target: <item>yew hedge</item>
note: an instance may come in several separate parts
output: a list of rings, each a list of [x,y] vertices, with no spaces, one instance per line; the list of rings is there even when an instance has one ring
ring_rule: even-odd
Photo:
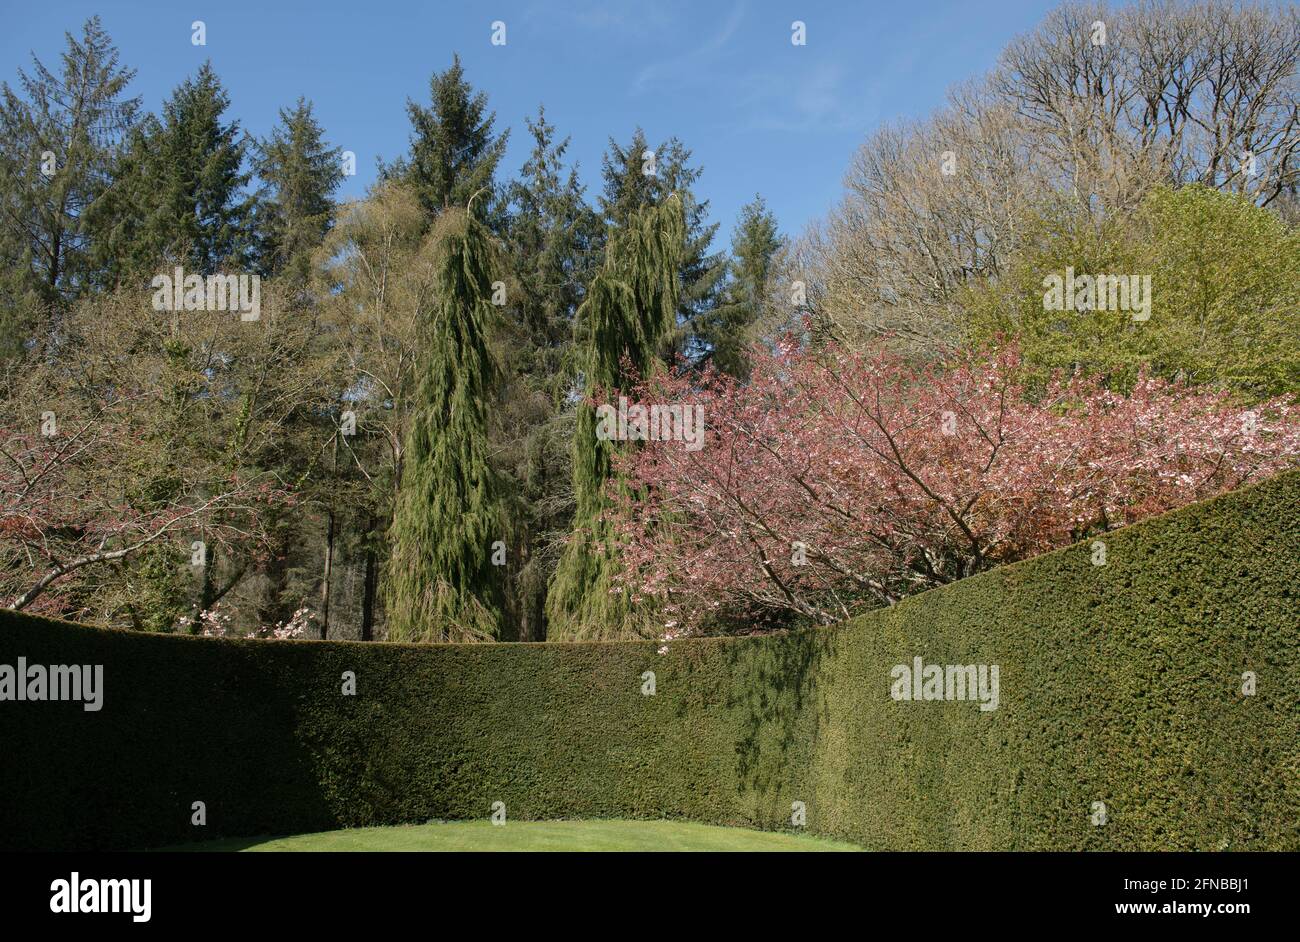
[[[673,641],[664,654],[652,643],[412,645],[306,641],[242,641],[104,630],[6,612],[0,614],[0,665],[103,664],[104,707],[87,712],[80,703],[0,700],[0,847],[23,849],[143,848],[213,838],[486,816],[499,800],[510,818],[667,817],[768,828],[791,827],[792,805],[802,801],[809,831],[879,849],[1300,849],[1300,471],[1292,473],[1108,534],[1104,567],[1085,543],[940,588],[834,628],[767,637]],[[992,712],[960,701],[894,701],[890,670],[918,656],[927,663],[1000,665],[1000,703]],[[345,671],[356,674],[356,695],[342,694]],[[191,824],[197,801],[205,802],[206,826]],[[1247,671],[1255,676],[1255,694],[1242,694]],[[655,694],[642,693],[652,671]]]

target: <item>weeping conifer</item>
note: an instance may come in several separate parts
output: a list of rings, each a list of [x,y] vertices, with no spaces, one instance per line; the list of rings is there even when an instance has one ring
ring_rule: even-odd
[[[610,234],[604,266],[593,281],[577,316],[588,337],[584,368],[587,400],[579,406],[574,446],[574,485],[576,504],[574,527],[553,577],[547,599],[548,640],[588,640],[635,636],[646,631],[645,619],[634,612],[627,592],[615,584],[620,558],[612,524],[606,517],[612,489],[624,486],[613,478],[613,459],[621,443],[598,439],[596,410],[589,400],[595,395],[615,395],[631,383],[624,366],[644,377],[656,369],[659,343],[675,326],[679,292],[678,273],[685,241],[683,203],[674,195],[656,206],[648,206],[632,214],[627,223]]]
[[[401,483],[390,533],[392,552],[386,593],[390,641],[473,641],[497,638],[500,627],[501,597],[500,569],[492,564],[492,544],[503,534],[500,486],[488,463],[487,409],[499,375],[487,335],[493,318],[491,246],[482,224],[461,209],[446,209],[435,224],[436,305],[424,329],[425,360],[416,398],[416,409],[407,435]]]

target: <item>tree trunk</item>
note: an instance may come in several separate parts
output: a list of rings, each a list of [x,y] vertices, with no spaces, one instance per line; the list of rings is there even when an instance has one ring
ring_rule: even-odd
[[[373,641],[374,612],[378,575],[378,563],[376,551],[372,540],[368,538],[365,553],[365,570],[360,638],[363,641]],[[370,516],[367,530],[368,535],[373,533],[375,522],[374,517]]]
[[[326,543],[322,585],[321,604],[321,619],[320,636],[321,640],[326,640],[328,633],[331,582],[332,574],[335,537],[335,516],[332,508],[328,514],[327,539]]]
[[[335,517],[331,495],[331,503],[328,509],[327,537],[322,581],[320,638],[324,641],[328,637],[331,584],[334,555],[335,533]],[[337,478],[338,429],[336,428],[333,440],[332,475]]]

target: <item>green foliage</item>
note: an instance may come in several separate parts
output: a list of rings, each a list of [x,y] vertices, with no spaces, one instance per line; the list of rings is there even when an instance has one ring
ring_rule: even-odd
[[[645,613],[635,613],[627,590],[614,585],[618,567],[618,551],[612,522],[606,515],[611,506],[610,487],[623,487],[614,478],[613,458],[619,443],[598,439],[594,397],[629,388],[634,377],[646,377],[657,369],[659,341],[671,330],[677,310],[679,267],[685,232],[681,201],[673,198],[634,213],[624,226],[614,229],[609,236],[604,267],[591,284],[578,316],[588,342],[584,372],[587,400],[579,405],[573,450],[573,480],[576,508],[571,536],[562,553],[547,597],[548,638],[574,640],[634,636],[644,630]]]
[[[589,389],[626,387],[631,377],[647,377],[658,363],[657,342],[671,329],[679,295],[678,265],[681,255],[684,235],[682,202],[671,198],[661,204],[638,211],[625,224],[610,232],[605,265],[597,281],[603,280],[602,288],[591,287],[588,301],[579,312],[589,341],[585,372]]]
[[[599,244],[605,234],[595,213],[586,205],[575,168],[564,164],[568,140],[558,140],[540,108],[536,120],[525,120],[534,146],[518,177],[507,188],[508,211],[505,236],[512,273],[505,311],[507,318],[499,347],[505,381],[501,406],[491,434],[495,463],[509,483],[511,529],[507,541],[512,550],[507,575],[509,640],[541,641],[545,636],[544,604],[547,583],[556,566],[557,548],[570,523],[574,507],[567,491],[572,477],[573,390],[579,366],[575,361],[574,317],[597,265]]]
[[[1084,543],[928,592],[841,626],[772,636],[674,641],[662,655],[654,642],[523,645],[365,645],[356,643],[235,641],[112,631],[0,612],[0,664],[104,664],[105,708],[89,714],[77,703],[6,703],[0,713],[0,741],[17,760],[0,764],[0,844],[7,849],[131,848],[193,841],[190,802],[206,801],[208,838],[487,817],[491,801],[504,801],[510,820],[607,817],[664,818],[785,829],[795,800],[806,803],[808,832],[880,849],[1149,850],[1300,850],[1300,723],[1294,588],[1300,581],[1300,471],[1107,534],[1107,564],[1098,566]],[[896,702],[890,698],[891,668],[919,655],[928,663],[1000,665],[1000,706],[982,713],[974,702]],[[344,671],[356,673],[356,696],[339,695]],[[1255,695],[1241,696],[1242,673],[1259,678]],[[1107,804],[1108,824],[1089,821],[1096,801]],[[656,695],[642,695],[645,671],[655,672]]]
[[[85,22],[79,38],[65,34],[67,44],[57,74],[35,58],[31,75],[19,70],[19,90],[0,84],[0,201],[5,221],[0,227],[0,362],[17,355],[25,341],[39,339],[50,318],[83,292],[94,273],[88,211],[109,187],[111,166],[123,136],[135,123],[139,100],[122,97],[135,72],[118,66],[118,52],[96,16]]]
[[[728,266],[728,276],[719,306],[701,314],[697,321],[697,335],[706,352],[701,359],[723,373],[742,379],[749,376],[749,362],[745,350],[755,341],[754,330],[766,302],[774,259],[781,244],[775,217],[767,208],[761,196],[743,207],[732,241],[732,257]]]
[[[262,240],[263,268],[266,274],[283,274],[301,285],[311,278],[311,254],[321,243],[334,222],[335,208],[333,194],[345,176],[340,162],[341,148],[327,148],[323,130],[315,118],[311,103],[300,97],[294,109],[280,109],[280,121],[267,140],[260,142],[253,165],[268,192],[259,206],[258,232]]]
[[[963,303],[968,313],[968,340],[981,345],[1003,334],[1020,336],[1028,366],[1041,373],[1077,367],[1106,375],[1121,387],[1129,386],[1143,365],[1159,376],[1227,386],[1251,401],[1300,389],[1300,230],[1289,228],[1277,215],[1238,195],[1198,185],[1178,189],[1156,188],[1132,217],[1117,216],[1098,226],[1080,228],[1043,219],[1030,222],[1026,248],[1015,257],[1005,277],[970,290]],[[1078,274],[1134,274],[1151,276],[1152,302],[1149,320],[1141,321],[1124,312],[1044,310],[1044,278],[1065,272],[1068,265]]]
[[[498,374],[489,336],[495,316],[491,300],[495,266],[486,230],[469,212],[445,209],[430,237],[436,246],[435,306],[424,329],[423,360],[414,413],[407,436],[400,488],[390,534],[392,550],[387,588],[390,640],[462,641],[495,638],[500,630],[501,589],[499,571],[491,562],[491,544],[501,538],[504,525],[499,482],[489,464],[487,434],[488,411]]]
[[[533,147],[518,177],[506,190],[510,210],[506,231],[519,296],[506,306],[517,318],[529,343],[546,359],[538,365],[551,384],[543,389],[553,397],[562,396],[571,377],[566,375],[565,355],[572,344],[574,314],[583,297],[585,285],[595,273],[599,245],[605,232],[594,212],[586,205],[575,167],[563,165],[569,139],[555,140],[556,128],[547,122],[541,108],[535,121],[526,118],[526,125],[533,139]]]
[[[675,321],[662,342],[668,356],[681,354],[697,361],[707,350],[696,324],[719,304],[727,262],[722,253],[709,252],[719,224],[708,222],[709,200],[698,200],[692,190],[703,172],[690,164],[691,153],[677,138],[670,138],[652,150],[642,129],[638,127],[626,147],[611,138],[602,162],[603,190],[597,203],[605,222],[612,230],[626,225],[634,214],[649,206],[657,206],[674,196],[681,201],[685,222],[684,243],[679,262],[679,294]]]
[[[231,100],[209,62],[202,65],[196,75],[178,86],[163,107],[161,119],[151,115],[132,132],[127,150],[117,165],[112,186],[95,207],[91,220],[96,233],[96,256],[102,279],[113,285],[154,272],[161,263],[182,264],[202,274],[246,265],[253,249],[252,221],[253,199],[243,192],[251,176],[242,169],[247,145],[237,121],[226,122],[223,118]]]
[[[493,176],[506,147],[509,131],[498,136],[492,131],[496,113],[487,112],[487,95],[475,91],[466,79],[457,54],[451,66],[443,72],[434,74],[430,81],[430,105],[426,108],[408,98],[407,109],[412,127],[410,154],[407,158],[382,169],[382,177],[402,180],[413,187],[425,212],[431,217],[451,206],[468,206],[471,196],[483,188],[492,186]],[[480,218],[485,218],[488,204],[485,200],[476,206]]]
[[[139,589],[124,600],[134,625],[139,630],[158,632],[172,632],[191,615],[186,599],[186,588],[182,574],[188,567],[188,556],[176,546],[160,543],[147,548],[129,567],[131,578]]]

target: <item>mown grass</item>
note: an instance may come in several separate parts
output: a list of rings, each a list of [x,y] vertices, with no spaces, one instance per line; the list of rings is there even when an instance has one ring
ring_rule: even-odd
[[[621,852],[813,852],[862,850],[855,845],[798,834],[712,826],[692,822],[612,820],[517,822],[494,825],[488,821],[432,822],[422,825],[347,829],[285,837],[223,840],[188,845],[171,849],[191,851],[271,851],[310,852],[388,851],[477,852]]]

